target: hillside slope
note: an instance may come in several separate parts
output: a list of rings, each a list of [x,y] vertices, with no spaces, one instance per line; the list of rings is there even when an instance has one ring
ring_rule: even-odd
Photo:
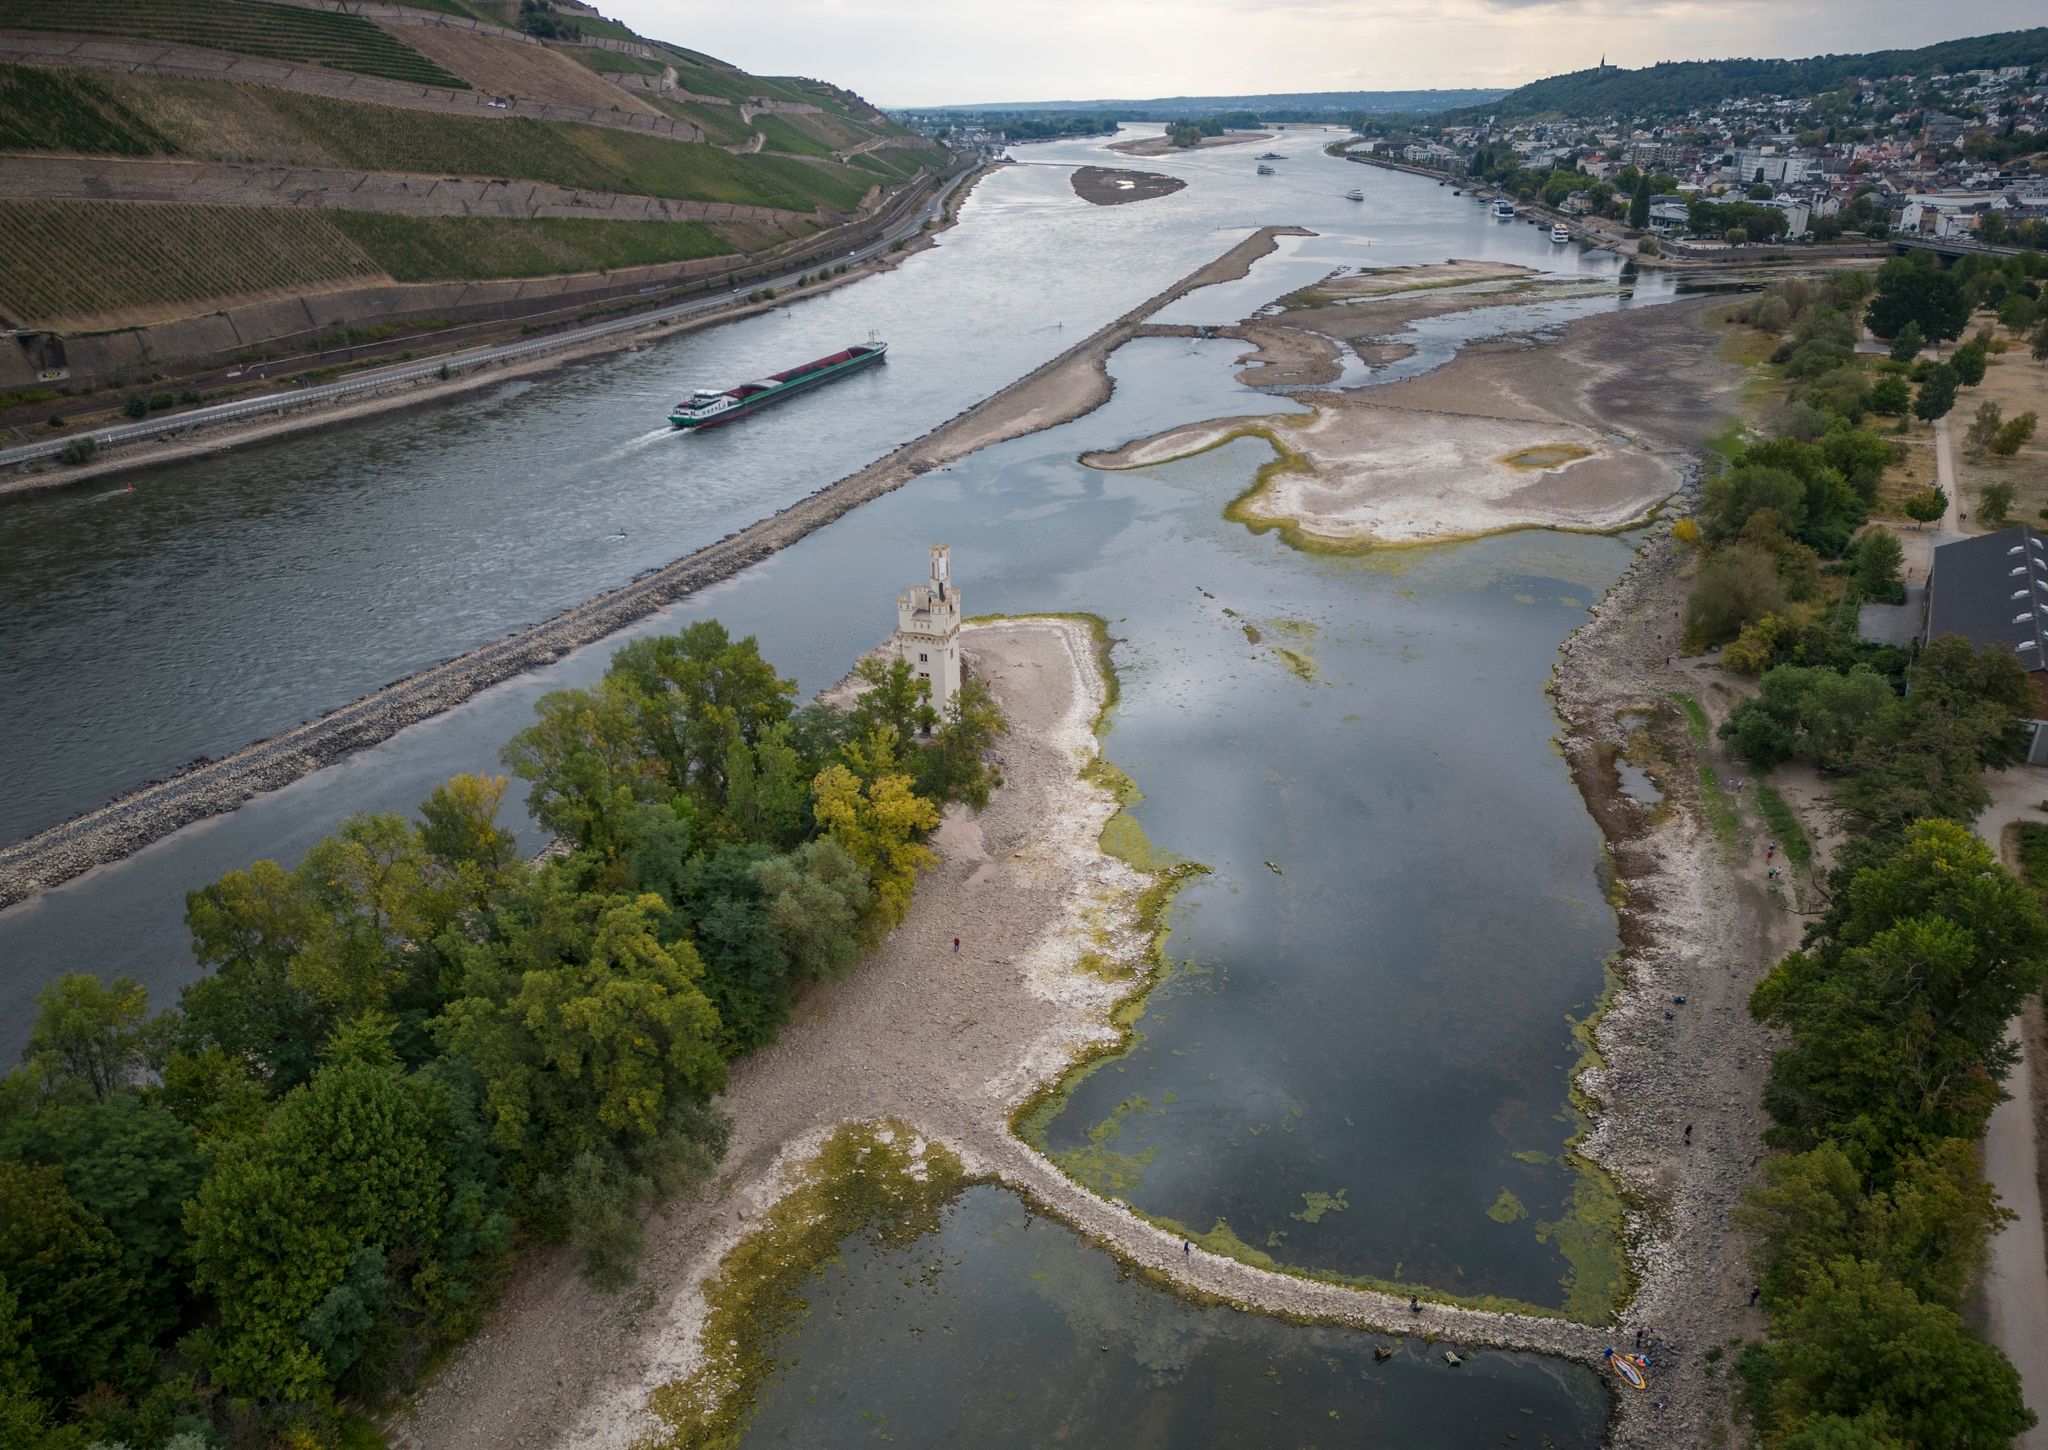
[[[522,302],[702,284],[744,265],[807,256],[840,230],[861,228],[948,166],[950,157],[847,91],[816,80],[752,75],[686,48],[644,38],[571,0],[527,8],[510,0],[149,0],[0,0],[0,327],[17,332],[20,355],[0,342],[0,391],[57,371],[86,382],[115,365],[88,337],[144,327],[156,330],[124,354],[173,364],[287,353],[317,333],[369,321],[396,338],[414,321],[517,315]]]
[[[1811,95],[1840,88],[1859,79],[1879,80],[1896,75],[1948,72],[2048,63],[2048,27],[1948,41],[1919,49],[1819,56],[1796,60],[1744,59],[1663,63],[1643,69],[1595,69],[1546,78],[1512,91],[1495,101],[1446,114],[1446,119],[1467,120],[1491,115],[1507,119],[1556,116],[1672,117],[1729,99]]]

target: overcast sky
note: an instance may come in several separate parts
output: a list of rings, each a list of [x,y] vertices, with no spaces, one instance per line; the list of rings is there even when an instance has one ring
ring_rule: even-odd
[[[1783,57],[1900,47],[2042,24],[2042,0],[1523,0],[1026,0],[1012,5],[977,0],[596,0],[600,8],[641,32],[712,54],[756,73],[810,75],[845,85],[883,106],[1205,94],[1512,85],[1608,60],[1632,68],[1661,60],[1753,56]]]

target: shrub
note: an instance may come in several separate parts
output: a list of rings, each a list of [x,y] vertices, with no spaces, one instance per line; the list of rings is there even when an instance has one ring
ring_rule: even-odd
[[[1752,310],[1750,320],[1753,326],[1760,330],[1772,332],[1783,331],[1790,323],[1792,314],[1788,304],[1783,297],[1766,295]]]
[[[60,462],[72,466],[81,465],[91,460],[96,454],[98,446],[95,438],[86,436],[71,440],[58,455]]]
[[[1999,481],[1984,486],[1979,493],[1978,504],[1980,519],[1985,524],[1995,528],[2004,526],[2009,520],[2015,493],[2014,486],[2008,482]]]
[[[144,394],[136,393],[127,396],[123,405],[123,413],[129,418],[138,420],[146,417],[150,410],[150,401]]]
[[[1686,647],[1691,652],[1730,642],[1751,622],[1782,610],[1787,595],[1772,555],[1755,545],[1739,542],[1708,557],[1701,566],[1699,578],[1686,609]]]
[[[2037,414],[2030,410],[2006,422],[1997,432],[1990,442],[1989,451],[1998,457],[2010,457],[2017,453],[2020,447],[2033,436],[2037,425]]]
[[[1871,411],[1889,416],[1903,416],[1910,408],[1912,399],[1911,390],[1903,377],[1892,373],[1880,379],[1871,389],[1867,396],[1867,406]]]

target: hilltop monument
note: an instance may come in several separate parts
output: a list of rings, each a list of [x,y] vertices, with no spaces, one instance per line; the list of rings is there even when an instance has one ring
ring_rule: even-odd
[[[949,544],[933,544],[930,548],[930,583],[914,586],[898,596],[898,625],[893,641],[897,654],[919,677],[930,682],[930,704],[943,715],[960,686],[961,670],[959,643],[961,612],[959,596],[951,581]]]

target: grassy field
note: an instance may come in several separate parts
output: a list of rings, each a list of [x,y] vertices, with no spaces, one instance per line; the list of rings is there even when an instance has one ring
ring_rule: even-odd
[[[13,65],[0,65],[0,151],[63,151],[99,155],[144,156],[172,153],[178,149],[173,140],[125,104],[103,80],[89,72],[45,70]]]
[[[785,117],[765,113],[754,116],[751,126],[764,137],[764,149],[770,151],[830,158],[833,154],[833,148],[798,129]]]
[[[740,119],[738,108],[698,102],[682,102],[667,98],[654,98],[654,105],[672,117],[701,127],[709,143],[725,145],[743,145],[752,134],[751,128]]]
[[[517,117],[494,119],[458,117],[276,91],[268,104],[346,163],[368,169],[541,181],[568,187],[806,211],[820,206],[843,211],[855,207],[869,183],[842,167],[818,167],[766,155],[736,156],[711,146],[598,127]]]
[[[49,30],[92,35],[122,36],[196,46],[286,61],[313,63],[336,69],[426,85],[467,89],[467,84],[368,21],[357,16],[265,3],[261,0],[64,0],[60,5],[41,0],[0,0],[0,29]]]
[[[320,213],[299,210],[88,201],[0,200],[0,314],[20,322],[36,322],[376,276],[381,268]]]
[[[579,218],[508,219],[472,217],[411,217],[361,213],[332,213],[332,221],[364,253],[399,281],[470,280],[604,270],[722,255],[736,249],[713,228],[692,224],[590,220]]]
[[[1812,861],[1812,845],[1796,812],[1773,787],[1759,783],[1755,786],[1754,795],[1759,812],[1788,861],[1795,867],[1804,868]]]
[[[662,64],[639,56],[592,47],[572,47],[567,53],[574,59],[588,68],[601,74],[612,73],[626,73],[654,76],[662,74],[664,68]]]

